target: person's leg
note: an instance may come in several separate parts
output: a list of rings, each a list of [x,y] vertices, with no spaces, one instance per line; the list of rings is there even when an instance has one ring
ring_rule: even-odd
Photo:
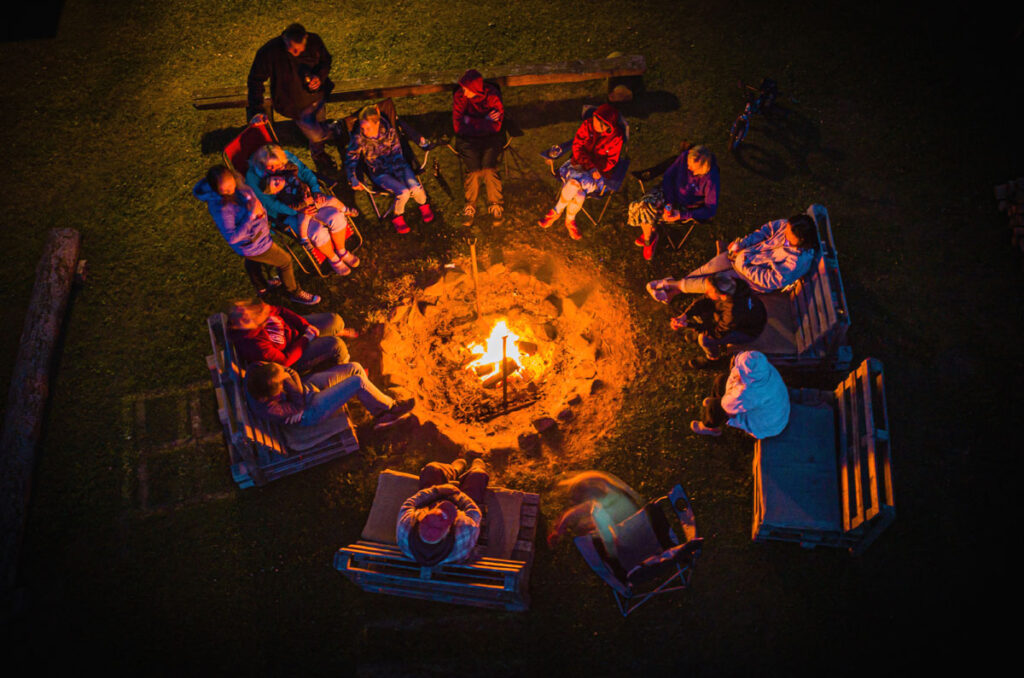
[[[263,294],[269,289],[269,284],[263,272],[263,265],[248,258],[243,258],[244,267],[246,272],[258,295]]]
[[[482,176],[487,194],[487,201],[489,206],[503,206],[503,196],[502,181],[499,169],[499,163],[504,142],[504,135],[493,135],[487,138],[487,142],[481,157]]]
[[[304,316],[305,320],[317,328],[320,337],[339,335],[345,327],[345,323],[342,317],[336,313],[312,313]]]
[[[576,205],[572,214],[573,219],[582,205],[585,198],[585,194],[580,184],[574,180],[569,180],[564,183],[557,202],[555,206],[554,211],[559,214],[568,209],[570,205]]]
[[[681,281],[681,291],[685,293],[698,294],[703,293],[705,279],[715,273],[732,270],[732,266],[727,251],[717,255],[698,268],[692,271],[685,277]]]
[[[247,256],[246,259],[257,263],[270,265],[276,268],[282,281],[284,287],[287,292],[292,293],[298,291],[298,285],[294,274],[292,258],[285,250],[275,243],[265,252],[258,255]]]
[[[326,116],[325,102],[322,100],[301,111],[299,118],[294,119],[296,124],[309,141],[310,154],[315,160],[319,157],[324,155],[324,143],[333,136],[333,131],[325,124]]]
[[[455,482],[464,469],[466,462],[464,459],[457,459],[451,463],[435,462],[430,462],[421,469],[419,477],[419,489],[423,489],[427,487]]]
[[[702,408],[701,422],[705,427],[715,429],[721,428],[728,420],[728,415],[721,406],[721,397],[713,397],[705,398]]]
[[[305,372],[324,365],[330,366],[346,364],[351,359],[345,342],[338,336],[321,336],[313,339],[306,347],[301,356],[292,366],[297,372]]]
[[[357,397],[361,403],[372,415],[377,416],[387,411],[395,401],[377,389],[367,377],[365,371],[359,363],[346,363],[312,375],[308,378],[309,382],[322,390],[314,394],[302,417],[303,425],[315,424],[329,417],[353,397]]]
[[[464,472],[460,478],[460,489],[475,502],[478,506],[482,508],[487,487],[489,480],[489,475],[482,459],[476,458],[471,463],[469,469]]]
[[[465,201],[467,205],[475,205],[478,197],[480,173],[483,168],[481,164],[482,154],[477,140],[463,137],[456,137],[455,147],[465,167],[464,187]]]
[[[498,168],[487,168],[481,171],[487,197],[487,202],[490,207],[494,205],[503,206],[503,187],[502,182]]]

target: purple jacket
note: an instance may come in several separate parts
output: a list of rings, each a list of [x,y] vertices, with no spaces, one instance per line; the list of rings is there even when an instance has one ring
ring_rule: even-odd
[[[713,217],[717,210],[718,195],[720,188],[719,170],[716,163],[712,165],[710,171],[704,175],[694,176],[687,167],[687,153],[682,153],[665,173],[662,184],[662,188],[666,203],[679,210],[683,219],[691,218],[700,221],[705,221]]]
[[[273,244],[266,211],[251,188],[239,182],[237,188],[238,203],[227,201],[210,187],[206,180],[202,179],[193,187],[193,196],[206,203],[210,214],[224,238],[234,251],[241,256],[257,256],[268,251]]]

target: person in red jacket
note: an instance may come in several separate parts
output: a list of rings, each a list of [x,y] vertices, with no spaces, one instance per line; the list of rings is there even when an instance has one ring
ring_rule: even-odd
[[[573,140],[571,159],[560,167],[559,175],[564,183],[557,204],[537,223],[544,228],[550,227],[564,211],[566,215],[566,226],[570,236],[578,241],[582,236],[576,224],[575,219],[587,195],[602,191],[605,187],[605,182],[619,162],[625,143],[625,126],[620,114],[612,105],[606,103],[596,109],[580,126]]]
[[[313,314],[303,317],[287,309],[266,304],[257,299],[234,302],[228,314],[228,335],[238,355],[248,363],[266,361],[293,368],[297,373],[324,369],[349,362],[349,352],[342,338],[359,336],[353,330],[345,328],[343,319],[336,313]]]
[[[479,192],[479,184],[481,177],[485,186],[489,213],[495,226],[500,225],[503,219],[502,184],[497,168],[505,140],[502,128],[504,117],[504,108],[499,89],[493,84],[485,83],[481,74],[474,69],[468,69],[460,79],[453,97],[453,126],[455,133],[455,149],[462,159],[466,169],[464,188],[466,205],[463,211],[463,226],[471,226],[476,213],[476,203]]]

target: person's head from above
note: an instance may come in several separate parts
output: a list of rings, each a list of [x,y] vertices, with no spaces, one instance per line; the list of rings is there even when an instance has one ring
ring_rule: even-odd
[[[262,178],[260,182],[261,190],[268,195],[275,195],[285,188],[287,184],[285,177],[277,174],[271,174]]]
[[[693,147],[688,151],[687,158],[687,168],[694,176],[701,176],[706,174],[710,171],[714,161],[714,156],[706,146],[698,145]]]
[[[271,362],[258,362],[250,365],[247,372],[246,387],[250,395],[257,400],[265,400],[277,397],[283,390],[283,384],[288,378],[288,373],[282,366]]]
[[[257,298],[232,301],[227,313],[229,328],[234,329],[248,331],[256,328],[262,325],[270,314],[272,308]]]
[[[817,229],[814,221],[808,214],[801,214],[788,218],[785,232],[787,241],[790,246],[808,249],[817,247]]]
[[[420,539],[429,544],[435,544],[441,541],[448,534],[457,514],[457,507],[451,501],[443,500],[433,506],[420,517],[417,527]]]
[[[285,168],[288,163],[288,159],[283,148],[279,145],[275,144],[266,144],[255,151],[250,162],[256,168],[265,172],[276,172]]]
[[[363,108],[359,113],[359,121],[361,134],[364,136],[374,138],[378,135],[380,128],[381,116],[376,105],[370,105]]]
[[[305,51],[307,40],[307,33],[303,25],[297,23],[293,23],[286,28],[282,35],[283,40],[287,51],[293,56],[298,57]]]
[[[618,110],[610,104],[606,103],[598,107],[595,111],[592,117],[592,124],[595,131],[600,134],[608,134],[612,132],[619,118]]]
[[[731,275],[725,272],[719,272],[705,278],[704,289],[706,296],[713,300],[722,300],[730,297],[736,292],[736,281]]]
[[[469,69],[463,74],[458,83],[461,88],[464,95],[470,99],[475,98],[484,94],[484,83],[482,75],[476,69]]]
[[[216,193],[223,198],[233,198],[237,189],[237,181],[234,174],[229,168],[224,165],[215,165],[209,169],[206,175],[206,180],[211,189]]]

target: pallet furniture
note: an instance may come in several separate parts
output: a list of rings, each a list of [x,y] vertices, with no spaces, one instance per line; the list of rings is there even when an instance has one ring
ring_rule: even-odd
[[[488,488],[480,537],[477,548],[481,557],[471,562],[423,567],[406,557],[397,546],[396,535],[397,516],[401,504],[418,490],[418,476],[385,469],[380,475],[372,507],[359,541],[337,550],[333,566],[362,589],[370,592],[510,611],[525,611],[529,605],[528,583],[534,554],[534,541],[539,513],[539,495],[500,488]]]
[[[556,84],[643,75],[647,68],[643,55],[627,55],[618,57],[540,64],[495,66],[488,68],[484,74],[487,79],[496,81],[503,87],[545,84]],[[327,98],[327,102],[360,101],[454,91],[463,70],[383,76],[336,81],[334,89]],[[247,88],[244,85],[193,92],[192,103],[195,108],[201,110],[233,108],[245,108],[247,104]]]
[[[730,347],[730,351],[756,350],[762,352],[775,366],[780,368],[846,370],[852,362],[852,350],[847,340],[847,332],[851,321],[838,265],[837,255],[828,213],[824,206],[817,204],[808,207],[807,214],[813,218],[818,228],[819,248],[817,257],[810,272],[783,291],[757,295],[767,308],[768,320],[762,334],[753,342],[740,346]]]
[[[280,478],[357,451],[360,447],[346,410],[316,427],[295,427],[283,426],[254,417],[247,405],[242,383],[246,371],[226,334],[227,322],[224,313],[210,315],[207,322],[214,353],[206,358],[217,401],[218,413],[230,459],[230,469],[234,480],[242,489],[263,485]]]
[[[883,367],[880,361],[868,358],[831,391],[811,389],[791,390],[791,411],[789,425],[779,436],[756,441],[753,461],[754,499],[752,536],[754,541],[778,540],[796,542],[807,548],[823,545],[849,549],[852,554],[860,554],[895,518],[890,440],[884,388]]]
[[[614,529],[617,551],[614,557],[609,553],[601,536],[595,532],[575,537],[574,543],[589,566],[611,588],[620,612],[625,617],[655,595],[686,589],[689,585],[695,563],[702,550],[703,540],[697,536],[695,517],[689,500],[681,485],[676,485],[668,494],[648,503],[634,514],[617,524]]]

